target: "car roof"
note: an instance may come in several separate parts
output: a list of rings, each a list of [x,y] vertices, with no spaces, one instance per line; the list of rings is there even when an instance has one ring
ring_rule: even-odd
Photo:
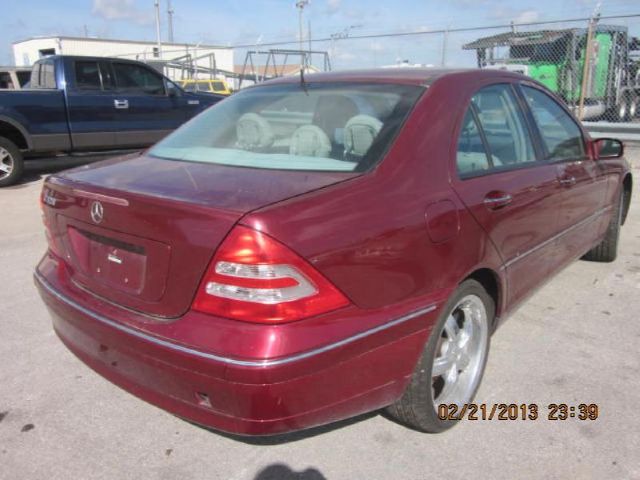
[[[475,68],[463,69],[424,68],[401,67],[399,68],[384,68],[336,71],[310,74],[304,74],[304,80],[310,82],[319,82],[392,83],[422,86],[428,86],[440,78],[452,76],[460,76],[472,78],[496,78],[531,79],[520,74],[497,69],[481,69]],[[267,84],[286,83],[295,83],[300,81],[300,75],[290,75],[276,78],[268,81]]]

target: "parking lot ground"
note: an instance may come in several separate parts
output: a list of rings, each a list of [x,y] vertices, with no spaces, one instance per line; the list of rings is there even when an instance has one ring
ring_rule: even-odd
[[[640,479],[640,204],[640,148],[628,148],[628,157],[634,164],[636,190],[627,224],[622,230],[621,254],[615,264],[576,262],[541,289],[495,333],[485,378],[476,398],[477,403],[537,403],[540,408],[539,420],[489,421],[463,421],[456,428],[439,435],[426,435],[407,429],[376,413],[327,427],[270,439],[248,440],[208,431],[183,421],[137,399],[107,382],[77,360],[57,339],[32,282],[31,272],[46,248],[38,201],[42,178],[33,170],[26,183],[0,191],[0,479],[161,479],[290,480],[475,478],[616,479]],[[598,404],[598,420],[547,421],[548,404]]]

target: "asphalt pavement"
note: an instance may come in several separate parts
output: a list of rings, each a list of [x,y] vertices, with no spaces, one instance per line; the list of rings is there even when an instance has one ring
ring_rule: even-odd
[[[510,479],[517,478],[574,479],[640,479],[640,148],[628,148],[628,159],[634,163],[636,189],[627,223],[622,229],[621,254],[614,264],[602,264],[579,261],[555,277],[512,316],[494,335],[485,377],[476,399],[476,403],[537,404],[541,412],[537,420],[463,421],[453,429],[438,435],[426,435],[407,429],[376,413],[300,433],[250,440],[217,433],[191,425],[132,396],[107,382],[77,360],[54,335],[47,313],[33,286],[31,272],[46,248],[38,201],[43,174],[69,165],[63,162],[30,167],[25,183],[0,191],[0,479],[167,479],[282,480],[395,479]],[[547,420],[548,404],[598,404],[597,420]]]

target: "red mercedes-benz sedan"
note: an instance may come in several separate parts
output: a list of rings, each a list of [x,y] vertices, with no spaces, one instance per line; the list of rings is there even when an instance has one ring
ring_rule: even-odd
[[[592,140],[561,102],[542,86],[522,76],[501,71],[443,71],[420,69],[389,69],[283,78],[243,90],[209,109],[143,154],[118,158],[53,175],[45,181],[41,199],[49,246],[35,273],[36,284],[51,313],[56,333],[72,352],[101,375],[140,398],[195,423],[238,434],[272,434],[319,425],[385,407],[400,421],[422,431],[438,432],[456,423],[438,416],[438,405],[470,403],[480,383],[495,327],[540,285],[578,257],[607,261],[615,260],[619,235],[630,202],[632,179],[619,140]]]

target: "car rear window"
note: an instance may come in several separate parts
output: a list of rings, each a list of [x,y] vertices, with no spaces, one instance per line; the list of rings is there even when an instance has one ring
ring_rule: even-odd
[[[404,120],[422,92],[424,87],[388,84],[340,83],[296,83],[283,85],[266,85],[243,90],[199,115],[152,148],[150,154],[157,157],[177,160],[256,168],[311,171],[362,171],[379,162],[399,130]]]

